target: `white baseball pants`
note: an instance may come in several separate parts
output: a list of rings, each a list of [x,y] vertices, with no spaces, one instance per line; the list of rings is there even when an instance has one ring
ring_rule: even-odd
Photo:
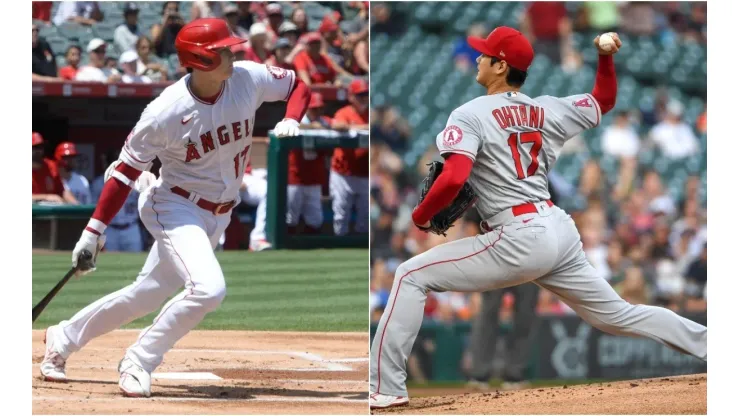
[[[305,223],[309,226],[316,229],[320,228],[323,223],[323,211],[321,201],[321,185],[288,185],[287,194],[287,203],[286,222],[288,226],[296,226],[303,215]]]
[[[330,193],[332,198],[333,220],[334,231],[336,235],[346,235],[349,231],[349,224],[353,207],[356,213],[355,233],[364,233],[368,232],[369,199],[369,177],[346,176],[339,174],[332,170],[330,173]]]
[[[146,371],[151,372],[161,363],[164,355],[181,338],[197,325],[205,315],[220,305],[226,293],[224,277],[214,253],[218,240],[230,221],[229,213],[217,216],[198,207],[190,201],[172,193],[159,182],[143,193],[139,200],[139,209],[142,221],[155,240],[144,265],[135,282],[92,303],[67,320],[60,323],[61,333],[60,340],[62,353],[65,357],[83,347],[91,340],[156,310],[170,296],[184,286],[184,290],[167,302],[151,325],[143,330],[134,344],[127,349],[127,356],[138,362]]]

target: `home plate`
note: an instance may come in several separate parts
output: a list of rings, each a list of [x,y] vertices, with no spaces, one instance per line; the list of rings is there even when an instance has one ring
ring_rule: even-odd
[[[212,373],[206,372],[165,372],[161,373],[153,373],[151,378],[162,380],[222,380],[222,378]]]

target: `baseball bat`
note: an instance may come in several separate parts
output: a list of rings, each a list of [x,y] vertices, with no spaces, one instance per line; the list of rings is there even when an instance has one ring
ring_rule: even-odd
[[[37,305],[33,307],[32,314],[32,323],[34,322],[45,308],[61,289],[78,270],[86,270],[92,268],[92,254],[87,250],[83,250],[78,258],[77,266],[70,269],[66,274],[55,286]]]

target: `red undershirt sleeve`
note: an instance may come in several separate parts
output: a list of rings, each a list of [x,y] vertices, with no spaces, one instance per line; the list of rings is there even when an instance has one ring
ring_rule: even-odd
[[[289,118],[300,122],[303,118],[307,110],[310,100],[310,89],[304,82],[299,79],[297,79],[296,83],[287,100],[287,106],[285,116],[285,118]]]
[[[116,172],[105,182],[101,192],[101,195],[95,210],[86,228],[86,230],[98,235],[102,234],[107,226],[113,218],[120,210],[123,206],[132,188],[133,184],[140,175],[141,171],[122,162],[115,169]],[[121,179],[117,178],[120,174],[124,175]],[[128,184],[123,182],[128,180]]]
[[[422,203],[416,207],[412,214],[412,218],[415,224],[423,225],[427,222],[437,213],[452,203],[468,179],[473,165],[473,160],[463,154],[451,153],[447,158],[442,172],[433,184]]]
[[[616,102],[617,90],[617,80],[613,57],[612,55],[600,55],[598,61],[595,80],[595,84],[591,94],[599,105],[602,115],[605,114],[613,108]]]

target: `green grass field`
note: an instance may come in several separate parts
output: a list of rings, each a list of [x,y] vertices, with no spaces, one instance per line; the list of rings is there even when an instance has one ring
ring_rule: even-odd
[[[334,249],[330,250],[267,251],[257,253],[242,251],[218,252],[217,256],[226,278],[227,295],[221,307],[209,314],[197,329],[301,331],[368,331],[368,253],[366,249]],[[41,329],[71,316],[89,303],[133,282],[144,263],[147,254],[102,253],[98,260],[97,271],[78,279],[72,279],[51,302],[32,326],[36,329]],[[45,296],[70,268],[70,253],[61,252],[52,254],[33,254],[33,306]],[[130,324],[125,328],[142,328],[148,326],[157,313],[153,313]]]

